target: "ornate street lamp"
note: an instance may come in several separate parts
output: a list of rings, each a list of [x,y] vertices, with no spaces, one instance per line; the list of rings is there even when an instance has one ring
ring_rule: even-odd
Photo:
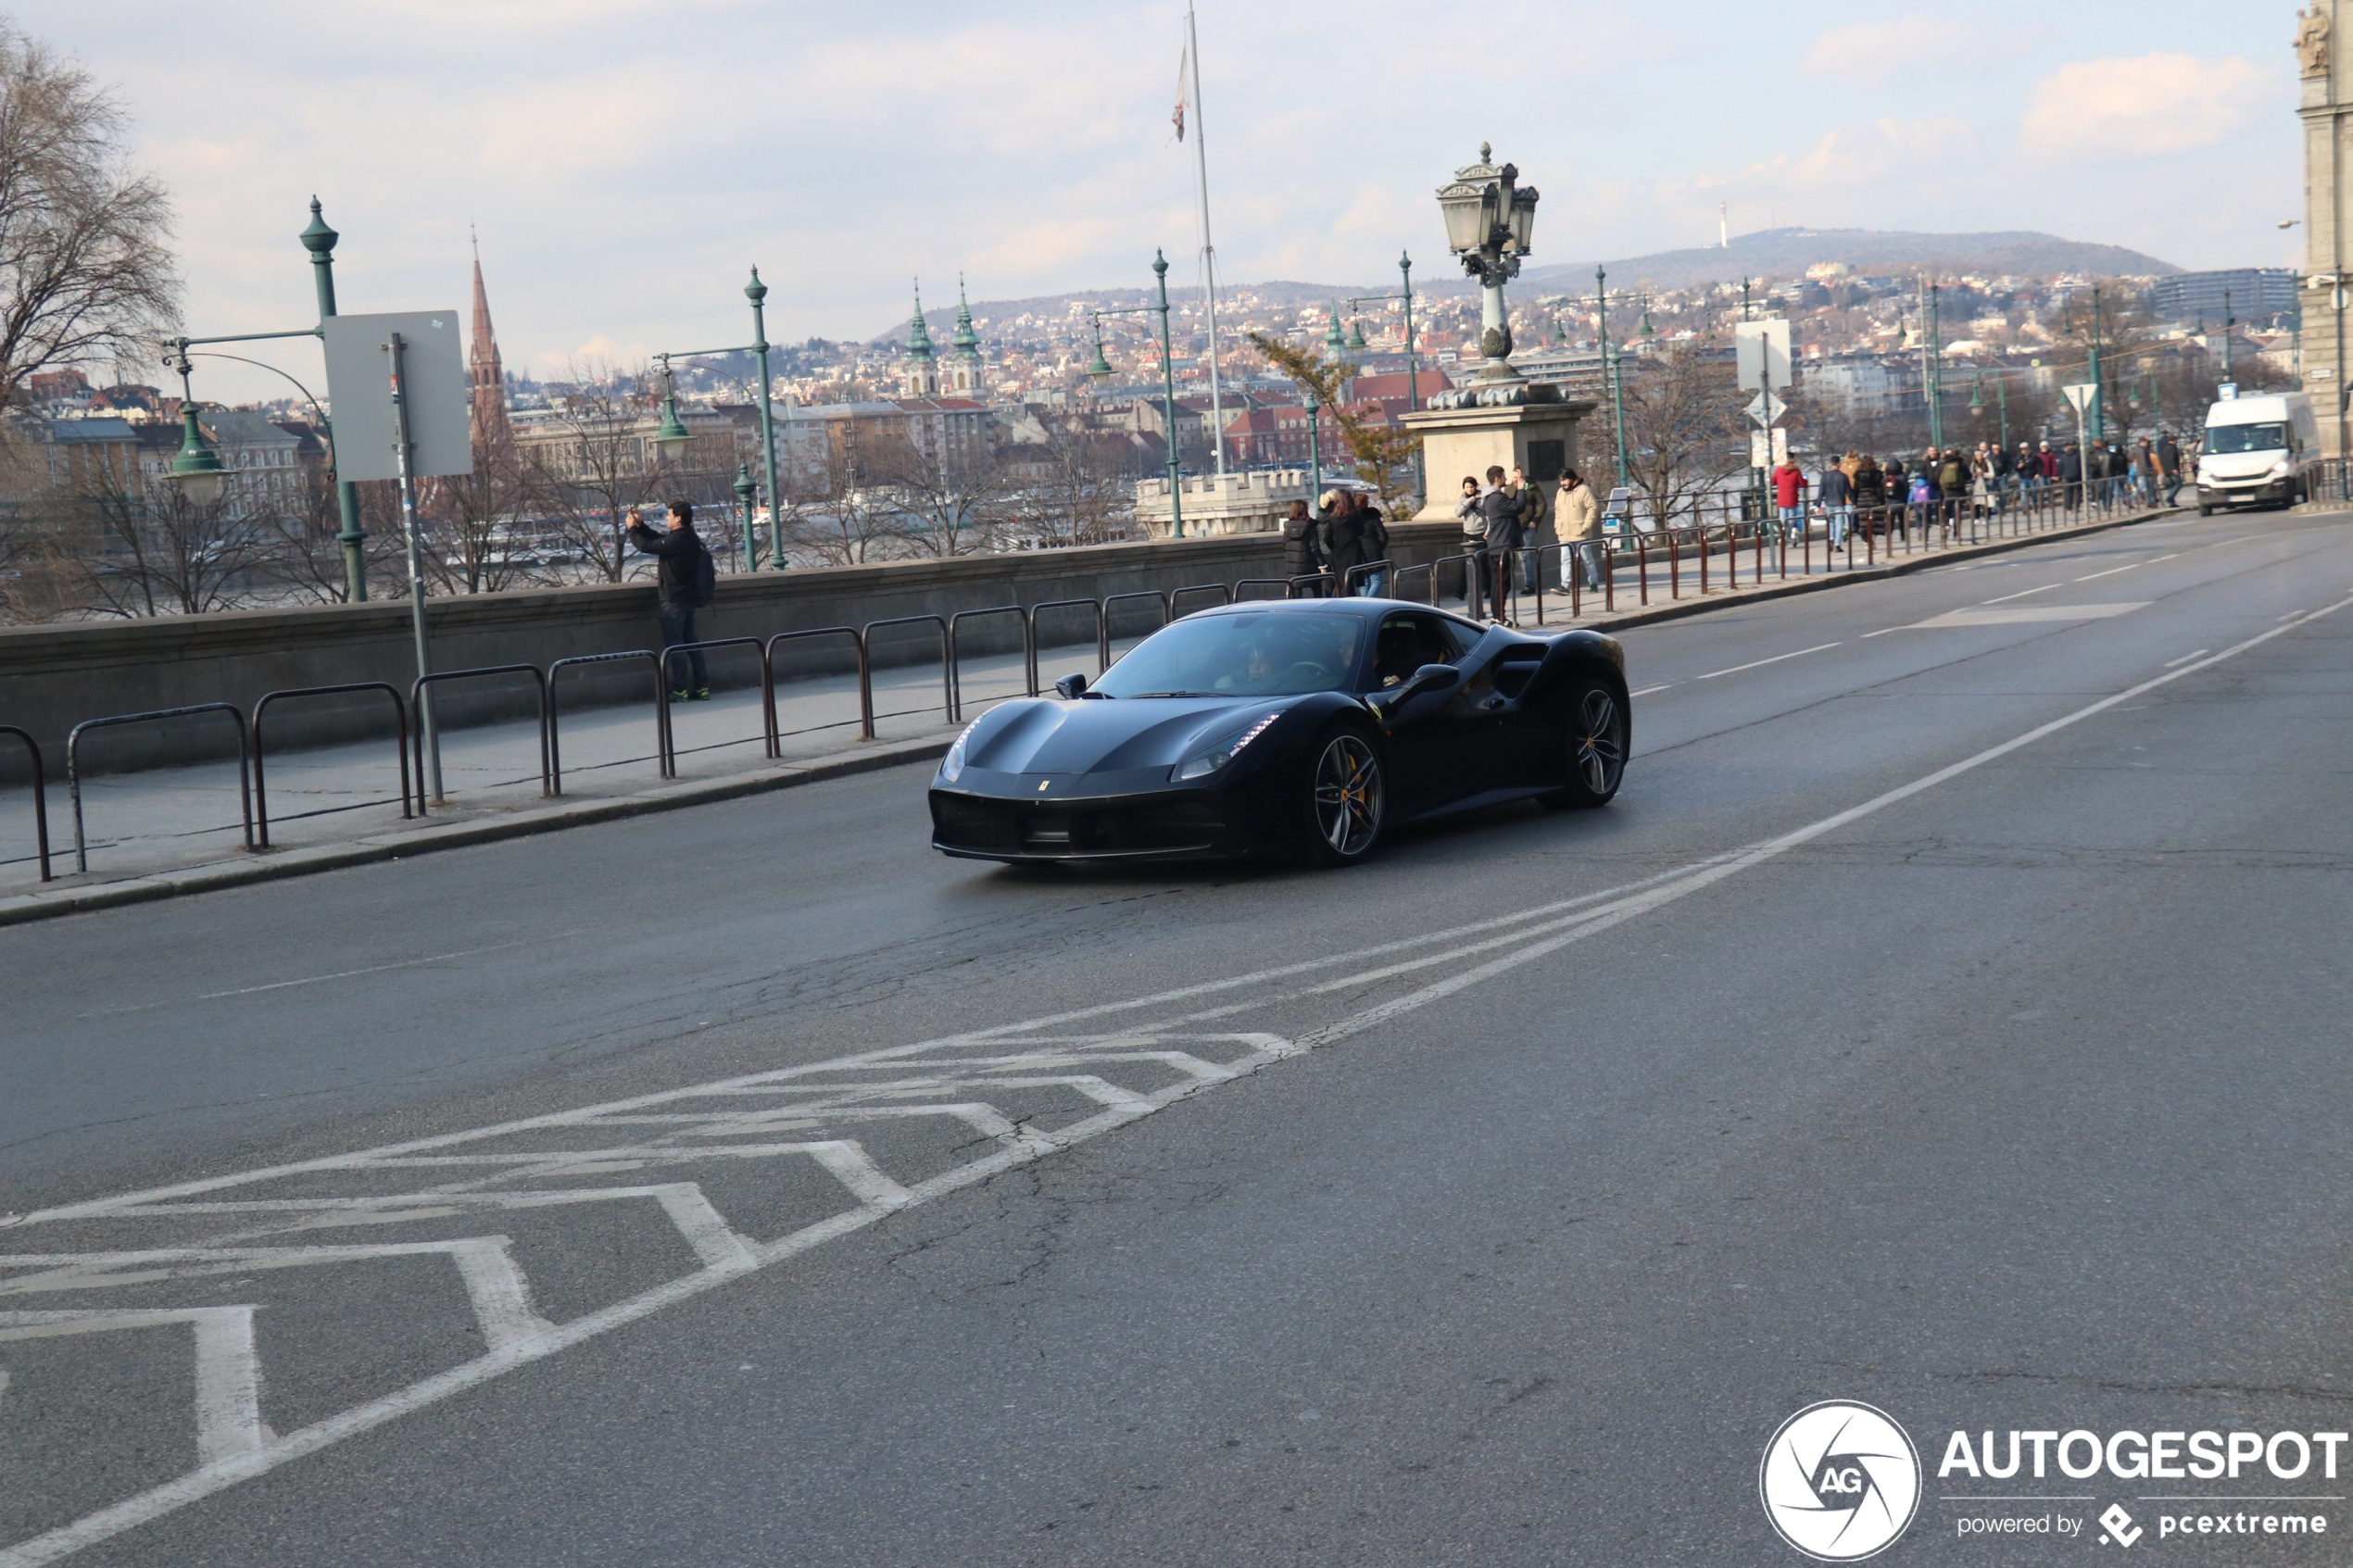
[[[1466,272],[1482,285],[1481,366],[1469,386],[1432,399],[1432,408],[1557,400],[1558,390],[1544,383],[1529,384],[1508,362],[1513,345],[1503,293],[1504,283],[1519,273],[1524,257],[1530,253],[1538,191],[1519,186],[1515,164],[1493,165],[1491,144],[1481,144],[1479,162],[1463,168],[1437,194],[1451,249],[1460,257]]]
[[[673,370],[667,355],[661,357],[661,368],[663,393],[660,425],[654,439],[663,457],[673,460],[681,456],[692,440],[691,433],[682,422],[675,404]]]
[[[754,533],[755,502],[759,487],[749,471],[748,461],[739,461],[738,471],[732,487],[738,500],[742,522],[742,535],[749,554]]]
[[[183,442],[163,478],[177,486],[183,496],[195,507],[208,507],[220,498],[226,472],[217,451],[208,444],[200,428],[191,385],[189,362],[183,346],[170,368],[178,370],[182,381]]]
[[[1094,338],[1094,358],[1084,373],[1098,386],[1107,383],[1115,373],[1114,369],[1107,359],[1101,326],[1101,315],[1097,314],[1093,318]]]

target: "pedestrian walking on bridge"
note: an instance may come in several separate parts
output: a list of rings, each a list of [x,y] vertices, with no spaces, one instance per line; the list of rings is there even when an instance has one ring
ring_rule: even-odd
[[[1592,489],[1582,481],[1579,471],[1566,468],[1559,478],[1554,510],[1554,527],[1560,542],[1573,549],[1583,587],[1590,592],[1602,592],[1604,584],[1602,552],[1604,537],[1601,509]]]

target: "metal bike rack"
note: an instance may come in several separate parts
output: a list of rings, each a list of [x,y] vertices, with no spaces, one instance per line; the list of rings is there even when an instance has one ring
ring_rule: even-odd
[[[961,657],[960,628],[964,620],[1011,614],[1021,623],[1025,678],[1028,695],[1036,695],[1036,647],[1030,613],[1016,606],[1000,606],[954,612],[948,621],[949,719],[951,723],[962,721]]]
[[[45,806],[45,782],[42,754],[34,737],[25,730],[12,725],[0,725],[0,734],[13,735],[22,742],[30,757],[34,809],[39,880],[44,883],[53,880]]]
[[[67,744],[67,771],[74,826],[77,872],[87,872],[86,845],[78,762],[78,745],[84,731],[211,712],[224,712],[233,719],[238,746],[238,780],[240,786],[245,847],[249,850],[256,847],[248,738],[245,715],[233,703],[208,702],[172,709],[104,717],[82,721],[69,732]]]
[[[762,647],[764,721],[768,742],[768,756],[771,760],[781,759],[781,733],[775,700],[774,651],[779,644],[802,639],[839,635],[850,638],[862,690],[866,687],[868,665],[865,645],[856,627],[837,626],[783,632],[770,636]],[[870,712],[862,717],[862,739],[875,739]]]
[[[1220,604],[1233,603],[1233,593],[1223,583],[1179,587],[1166,596],[1170,620],[1182,618],[1182,613],[1177,608],[1177,601],[1188,594],[1215,594]]]
[[[401,784],[401,809],[403,820],[412,819],[411,803],[408,710],[397,687],[385,682],[362,682],[274,691],[264,695],[254,706],[250,722],[252,748],[252,778],[258,847],[268,849],[270,845],[261,721],[270,705],[280,700],[373,691],[384,694],[393,703],[396,725],[396,748]]]
[[[671,714],[671,660],[673,656],[731,646],[747,646],[754,649],[760,659],[760,673],[762,692],[763,744],[774,756],[773,743],[767,736],[765,715],[773,706],[772,672],[761,638],[747,635],[674,644],[661,650],[657,700],[661,707],[662,726],[670,736],[670,777],[675,777],[676,755],[674,726]]]
[[[872,634],[878,628],[928,623],[937,628],[942,672],[944,715],[949,722],[954,722],[956,709],[950,630],[947,621],[936,613],[880,620],[865,623],[859,634],[862,652],[860,670],[861,703],[864,738],[872,739],[875,736],[872,685]]]
[[[662,779],[675,778],[675,758],[667,697],[667,678],[661,654],[648,648],[562,658],[551,662],[547,671],[547,735],[550,795],[561,797],[561,777],[560,721],[556,677],[566,667],[645,659],[653,663],[656,686],[655,706],[659,772]]]
[[[552,794],[547,677],[539,667],[530,664],[510,664],[428,673],[418,677],[411,684],[409,697],[412,723],[411,733],[419,784],[418,795],[419,816],[426,815],[422,702],[426,687],[451,681],[507,674],[528,674],[533,680],[536,702],[543,797]]]
[[[1107,670],[1110,662],[1108,600],[1075,598],[1044,602],[1030,607],[1030,655],[1027,671],[1028,695],[1038,696],[1040,685],[1037,651],[1040,645],[1037,631],[1038,618],[1047,610],[1085,608],[1093,613],[1099,660],[1099,674]],[[1121,596],[1159,596],[1137,595]]]

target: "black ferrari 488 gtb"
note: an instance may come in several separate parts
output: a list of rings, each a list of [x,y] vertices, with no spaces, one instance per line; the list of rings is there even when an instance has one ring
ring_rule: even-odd
[[[1602,806],[1617,792],[1629,746],[1630,713],[1620,645],[1593,632],[1536,636],[1402,602],[1344,598],[1238,603],[1189,615],[1142,641],[1089,687],[1083,674],[1063,677],[1053,697],[1014,699],[991,709],[964,730],[945,757],[929,791],[935,847],[947,854],[1012,862],[1297,855],[1335,866],[1362,860],[1392,825],[1529,797],[1569,806]]]

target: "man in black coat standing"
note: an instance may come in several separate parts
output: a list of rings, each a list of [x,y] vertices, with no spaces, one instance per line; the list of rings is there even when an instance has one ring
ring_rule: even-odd
[[[1478,556],[1480,580],[1491,594],[1492,620],[1505,621],[1510,592],[1509,572],[1510,552],[1518,548],[1523,541],[1524,498],[1505,485],[1506,471],[1499,464],[1487,470],[1488,489],[1478,498],[1478,510],[1484,522],[1484,535]]]
[[[682,498],[668,502],[666,532],[658,534],[645,525],[640,512],[634,508],[628,513],[627,538],[642,553],[657,558],[658,611],[664,650],[697,641],[695,612],[708,603],[708,551],[692,526],[692,504]],[[692,678],[690,685],[672,685],[672,701],[710,700],[706,659],[699,650],[691,649],[685,657]],[[665,656],[664,678],[675,683],[680,675],[674,661]]]

